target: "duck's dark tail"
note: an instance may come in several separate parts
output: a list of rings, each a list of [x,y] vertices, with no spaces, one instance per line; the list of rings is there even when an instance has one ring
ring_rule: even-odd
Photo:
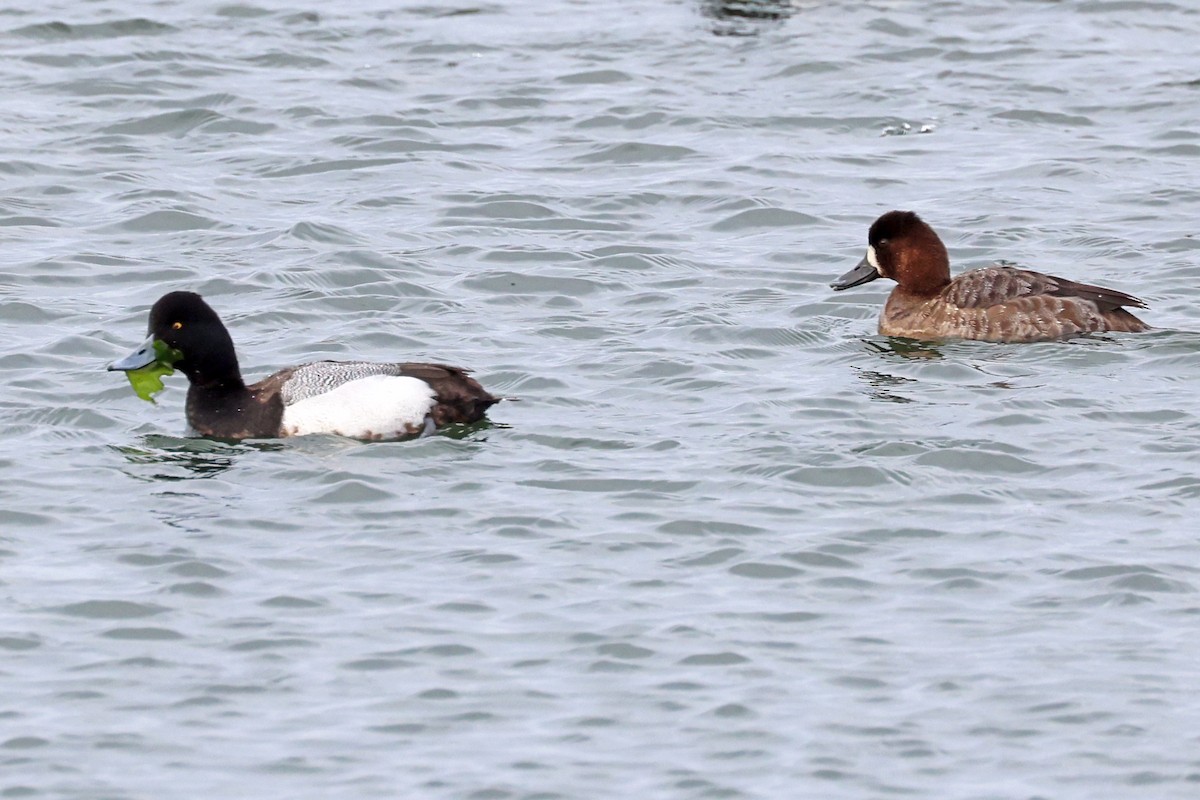
[[[1114,332],[1142,332],[1148,330],[1152,327],[1124,308],[1117,308],[1109,310],[1102,311],[1101,314],[1107,326],[1107,331]]]
[[[511,400],[515,398],[497,397],[490,393],[464,369],[444,364],[408,363],[400,365],[402,374],[420,379],[429,384],[435,392],[436,404],[430,413],[437,427],[452,424],[469,424],[483,419],[488,409],[502,400]]]

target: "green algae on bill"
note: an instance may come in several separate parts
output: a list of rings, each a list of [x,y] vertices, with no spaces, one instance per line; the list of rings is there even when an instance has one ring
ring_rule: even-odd
[[[138,369],[125,371],[130,383],[138,397],[152,403],[156,403],[153,396],[165,389],[162,378],[174,374],[173,364],[182,358],[182,353],[178,350],[171,348],[162,341],[156,340],[153,345],[157,357],[151,364]]]

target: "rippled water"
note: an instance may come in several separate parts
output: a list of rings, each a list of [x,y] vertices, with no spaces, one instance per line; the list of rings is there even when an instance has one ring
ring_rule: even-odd
[[[756,2],[424,4],[116,3],[13,3],[0,12],[0,333],[0,609],[0,797],[882,798],[1193,798],[1200,789],[1197,623],[1200,619],[1199,325],[1200,11],[1189,2]],[[198,289],[228,320],[249,376],[312,358],[437,359],[469,366],[491,390],[520,398],[465,435],[369,446],[328,436],[235,445],[185,438],[180,375],[151,407],[102,366],[141,341],[147,308],[165,290]],[[959,267],[1003,259],[1146,296],[1156,333],[1023,346],[963,343],[923,347],[874,335],[884,282],[834,296],[826,284],[860,258],[870,221],[892,207],[917,209],[942,233]]]

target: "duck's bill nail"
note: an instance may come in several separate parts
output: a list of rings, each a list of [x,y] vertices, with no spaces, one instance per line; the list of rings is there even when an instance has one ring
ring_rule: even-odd
[[[145,367],[155,362],[157,358],[157,354],[154,348],[154,337],[151,335],[134,351],[127,356],[110,364],[107,368],[110,371],[130,371]]]
[[[874,280],[880,277],[879,273],[865,256],[855,268],[846,273],[829,285],[835,290],[842,290],[863,284]]]

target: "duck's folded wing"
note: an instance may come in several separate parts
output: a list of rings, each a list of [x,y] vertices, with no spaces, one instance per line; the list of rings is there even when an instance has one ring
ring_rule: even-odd
[[[1057,283],[1038,273],[1006,267],[995,266],[979,269],[964,273],[953,279],[944,291],[944,298],[956,307],[967,309],[982,309],[1012,301],[1019,298],[1044,294],[1057,289]]]
[[[1144,301],[1129,294],[1112,289],[1056,278],[1058,289],[1049,293],[1061,297],[1076,297],[1093,302],[1101,312],[1106,312],[1127,306],[1142,308],[1148,307]]]
[[[368,377],[382,375],[403,375],[398,369],[401,365],[384,363],[319,361],[288,368],[280,371],[261,381],[256,387],[276,389],[279,393],[285,406],[326,393],[346,383]]]
[[[320,361],[285,369],[265,379],[253,388],[260,390],[273,390],[279,393],[285,407],[325,393],[352,381],[374,376],[397,376],[415,378],[429,384],[438,402],[433,413],[439,425],[449,422],[472,421],[500,399],[488,392],[462,368],[438,363],[388,363]]]
[[[1024,298],[1041,296],[1082,299],[1094,303],[1099,311],[1104,312],[1127,306],[1145,308],[1147,304],[1133,296],[1119,291],[1072,281],[1036,272],[1009,267],[995,266],[965,273],[952,281],[945,291],[946,300],[961,308],[986,308]]]
[[[488,408],[503,399],[491,394],[464,369],[444,364],[426,363],[402,363],[393,365],[400,371],[396,374],[422,379],[433,388],[437,402],[431,413],[438,426],[454,423],[471,423],[481,418]]]
[[[417,378],[433,384],[439,382],[449,380],[468,381],[475,384],[474,379],[470,378],[468,370],[450,365],[435,363],[409,362],[383,365],[394,368],[396,370],[393,374]]]

